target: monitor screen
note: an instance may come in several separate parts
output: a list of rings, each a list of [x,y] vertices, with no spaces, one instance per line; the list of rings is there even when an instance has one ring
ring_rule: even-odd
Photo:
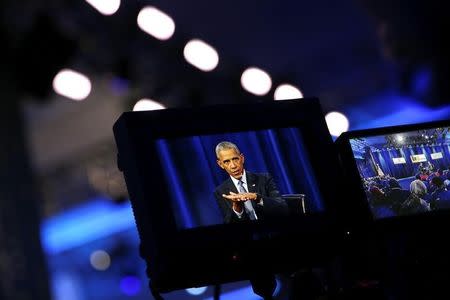
[[[116,123],[114,129],[118,150],[118,162],[126,181],[141,242],[140,255],[146,261],[153,286],[161,291],[246,279],[254,275],[261,268],[274,272],[296,270],[300,266],[323,260],[334,242],[336,199],[340,175],[337,156],[318,99],[297,99],[295,100],[251,103],[124,113]]]
[[[187,229],[203,226],[265,220],[269,218],[284,218],[288,216],[296,216],[295,212],[303,214],[323,211],[324,205],[300,128],[290,128],[277,128],[206,135],[187,136],[170,139],[157,139],[156,146],[159,160],[161,161],[165,183],[169,187],[170,202],[178,229]],[[296,196],[301,201],[291,206],[292,198]]]
[[[450,138],[449,127],[436,127],[410,131],[390,132],[389,134],[369,135],[354,137],[349,140],[353,155],[370,209],[374,218],[377,219],[408,215],[412,215],[450,208]]]

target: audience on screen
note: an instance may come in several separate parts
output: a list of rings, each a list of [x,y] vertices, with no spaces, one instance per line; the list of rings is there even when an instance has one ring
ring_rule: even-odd
[[[427,193],[427,188],[425,184],[420,180],[416,180],[412,181],[410,185],[410,194],[406,200],[402,203],[399,211],[399,215],[407,215],[430,211],[430,204],[425,200]]]
[[[443,177],[435,177],[431,180],[434,187],[435,185],[435,189],[431,195],[430,204],[431,208],[433,209],[437,209],[448,208],[450,205],[446,203],[450,201],[450,197],[449,192],[445,186]]]
[[[414,180],[409,185],[409,190],[406,185],[407,181],[403,180],[401,185],[398,179],[393,177],[388,174],[366,178],[362,178],[366,193],[370,206],[375,218],[383,218],[401,215],[408,215],[443,209],[450,208],[450,167],[447,169],[440,168],[436,170],[432,170],[432,168],[420,168],[419,172],[413,175]]]
[[[399,214],[401,208],[403,204],[410,195],[410,191],[403,189],[395,178],[390,178],[388,181],[389,186],[386,195],[390,203],[392,208],[396,214]]]
[[[396,216],[395,212],[393,211],[392,206],[389,200],[386,196],[384,192],[378,187],[373,185],[370,189],[370,193],[372,210],[374,213],[378,218],[382,218]]]
[[[447,188],[447,190],[450,186],[450,172],[449,170],[445,170],[447,171],[444,171],[443,177],[444,179],[444,183]]]

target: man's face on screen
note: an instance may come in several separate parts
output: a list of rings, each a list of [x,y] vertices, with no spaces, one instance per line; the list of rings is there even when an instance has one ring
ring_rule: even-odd
[[[217,163],[223,169],[231,176],[237,179],[239,179],[242,177],[244,168],[244,158],[243,154],[239,153],[234,149],[224,149],[219,152]]]

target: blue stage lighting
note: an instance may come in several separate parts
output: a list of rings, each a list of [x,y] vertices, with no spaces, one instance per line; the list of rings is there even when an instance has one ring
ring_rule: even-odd
[[[102,238],[109,236],[115,233],[121,232],[135,227],[135,223],[130,203],[126,202],[121,204],[116,204],[105,198],[100,197],[91,200],[86,204],[77,208],[46,220],[41,224],[41,235],[42,245],[46,253],[52,255],[87,243]]]

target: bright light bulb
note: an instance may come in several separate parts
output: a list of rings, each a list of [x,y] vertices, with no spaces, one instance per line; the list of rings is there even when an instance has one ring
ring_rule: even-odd
[[[163,12],[156,8],[151,6],[147,6],[142,9],[139,13],[137,19],[138,26],[145,32],[160,40],[166,40],[170,38],[174,34],[175,28],[175,24],[172,18]]]
[[[303,98],[303,94],[302,93],[299,89],[292,85],[288,84],[283,84],[279,86],[275,89],[274,95],[274,99],[277,100],[283,100],[294,99]]]
[[[196,296],[199,295],[203,294],[207,289],[207,288],[205,285],[204,287],[192,288],[185,289],[188,294]]]
[[[111,263],[111,261],[110,257],[108,253],[102,250],[97,250],[93,252],[92,252],[90,256],[90,262],[92,267],[97,270],[102,271],[108,269]]]
[[[57,74],[53,80],[53,88],[56,93],[77,101],[83,100],[90,94],[91,90],[91,83],[89,79],[84,75],[78,72],[68,69],[63,69]]]
[[[165,109],[166,107],[158,102],[150,99],[145,99],[145,98],[140,100],[134,105],[133,110],[134,111],[145,111],[154,110]]]
[[[272,81],[269,75],[264,71],[260,69],[255,67],[247,68],[243,73],[241,77],[241,84],[244,89],[253,94],[260,96],[267,94],[270,90],[272,85]]]
[[[331,135],[338,137],[340,134],[348,130],[349,126],[349,122],[346,116],[343,114],[339,112],[329,112],[325,117],[326,122]]]
[[[92,6],[103,15],[111,15],[113,14],[119,9],[121,1],[119,0],[86,0],[86,2],[90,4]]]
[[[195,39],[188,42],[185,47],[183,53],[186,60],[187,61],[194,66],[203,71],[212,71],[217,66],[219,61],[219,57],[217,51],[213,47],[206,43],[197,39]]]
[[[132,276],[127,276],[121,279],[120,282],[120,288],[123,293],[128,296],[135,296],[140,292],[141,286],[141,282],[139,278],[139,277],[130,275]]]

